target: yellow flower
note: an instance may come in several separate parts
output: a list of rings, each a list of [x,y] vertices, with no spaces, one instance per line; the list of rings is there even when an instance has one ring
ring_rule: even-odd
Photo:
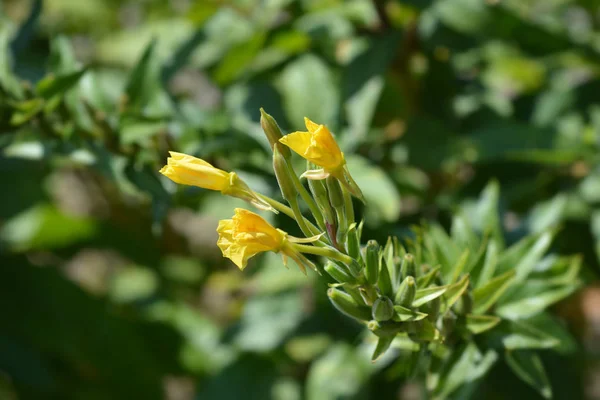
[[[220,220],[217,230],[219,237],[217,244],[225,257],[229,258],[242,270],[246,267],[248,259],[261,252],[272,251],[276,253],[281,252],[284,257],[284,264],[288,263],[286,257],[291,257],[305,274],[305,266],[314,268],[313,264],[294,247],[294,243],[307,243],[317,240],[320,236],[304,239],[295,238],[290,236],[285,232],[274,227],[257,214],[244,209],[236,208],[234,216],[230,219]]]
[[[217,168],[205,161],[192,156],[181,153],[171,151],[167,163],[159,172],[177,183],[187,185],[195,186],[211,190],[221,191],[225,190],[229,187],[230,179],[230,173]]]
[[[364,197],[360,189],[349,173],[344,156],[332,134],[326,126],[317,124],[305,117],[305,124],[308,132],[294,132],[282,137],[279,141],[312,163],[322,168],[315,170],[309,170],[303,173],[301,177],[305,177],[312,180],[318,180],[325,179],[330,176],[335,177],[350,193],[364,202]]]
[[[249,202],[260,209],[269,210],[278,213],[268,203],[251,190],[245,182],[239,178],[235,172],[227,172],[213,166],[209,163],[201,159],[185,154],[171,151],[167,163],[159,172],[178,184],[189,185],[211,190],[219,191],[223,194],[242,199]]]
[[[335,175],[341,171],[345,164],[344,156],[330,131],[326,126],[317,124],[305,117],[305,125],[309,132],[294,132],[282,137],[279,141],[284,144],[303,157],[313,163],[323,168],[325,174],[330,174]]]

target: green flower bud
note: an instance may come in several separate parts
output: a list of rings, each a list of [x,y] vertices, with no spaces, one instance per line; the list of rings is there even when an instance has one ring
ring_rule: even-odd
[[[410,254],[405,254],[402,261],[401,269],[401,273],[402,279],[404,279],[409,276],[416,277],[416,268],[414,258],[414,256]]]
[[[379,252],[379,244],[374,240],[370,240],[367,244],[366,251],[366,255],[365,276],[367,280],[370,284],[376,284],[378,279],[379,269],[379,259],[380,261]]]
[[[340,212],[343,212],[344,203],[343,192],[338,180],[333,177],[328,177],[326,180],[329,196],[330,202],[333,208],[337,210],[343,210]]]
[[[388,297],[393,297],[394,292],[392,282],[387,264],[384,257],[382,257],[381,260],[377,284],[381,293]]]
[[[381,321],[386,321],[391,319],[395,315],[394,305],[391,300],[387,297],[379,297],[374,303],[372,309],[372,315],[374,320]]]
[[[348,255],[354,259],[361,261],[362,259],[357,231],[356,227],[356,223],[353,223],[350,227],[347,233],[347,245]]]
[[[275,145],[279,143],[279,139],[283,137],[281,130],[273,117],[265,112],[263,108],[260,108],[261,117],[260,122],[262,128],[269,142],[272,149],[274,149]],[[290,149],[286,146],[281,146],[280,151],[284,158],[289,159],[291,155]]]
[[[329,200],[329,195],[327,189],[323,180],[319,180],[307,179],[310,190],[319,208],[323,214],[327,222],[331,225],[335,225],[335,218]],[[308,163],[308,169],[312,169],[312,164]]]
[[[281,152],[281,149],[285,147],[278,144],[273,147],[273,167],[283,198],[289,202],[294,201],[297,197],[298,194],[296,190],[292,179],[289,174],[289,169],[287,163],[287,161]]]
[[[408,275],[401,284],[395,297],[395,303],[402,306],[407,307],[411,307],[411,306],[416,294],[416,286],[414,277]]]
[[[330,288],[327,292],[329,298],[332,303],[339,311],[348,316],[359,320],[368,321],[371,317],[371,309],[368,307],[358,305],[354,299],[348,294],[338,289]]]
[[[326,272],[338,282],[343,283],[355,283],[356,281],[355,277],[351,275],[347,269],[342,266],[335,263],[331,261],[328,261],[324,268]]]

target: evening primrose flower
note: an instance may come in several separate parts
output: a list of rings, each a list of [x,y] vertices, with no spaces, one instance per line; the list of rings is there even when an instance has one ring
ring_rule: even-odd
[[[332,176],[339,180],[342,185],[352,194],[362,200],[364,199],[361,191],[350,175],[346,165],[346,161],[344,155],[332,134],[325,125],[318,124],[305,117],[305,124],[308,131],[304,132],[299,131],[291,133],[282,137],[279,141],[312,163],[322,168],[319,169],[306,171],[302,176],[312,180],[320,180]]]
[[[194,186],[211,190],[219,191],[223,194],[242,199],[249,202],[258,208],[272,211],[277,213],[266,201],[261,198],[253,191],[247,185],[235,172],[227,172],[220,169],[216,168],[204,160],[185,154],[171,151],[167,163],[159,172],[178,184]]]
[[[287,257],[292,258],[306,275],[306,267],[316,269],[313,263],[308,260],[295,246],[296,243],[310,243],[318,240],[321,235],[303,239],[292,237],[285,232],[274,227],[257,214],[244,209],[236,208],[234,216],[230,219],[220,220],[217,230],[219,234],[218,245],[225,257],[230,259],[242,270],[246,267],[248,259],[259,253],[269,251],[282,254],[284,263],[287,267]]]

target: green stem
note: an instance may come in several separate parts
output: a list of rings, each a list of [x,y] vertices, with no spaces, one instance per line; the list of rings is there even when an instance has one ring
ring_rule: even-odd
[[[293,168],[290,163],[288,163],[289,173],[290,176],[296,189],[302,198],[309,208],[322,232],[325,230],[325,226],[323,216],[312,197],[305,188],[296,174]]]
[[[353,262],[352,258],[332,248],[326,247],[317,247],[313,246],[294,243],[293,245],[295,249],[303,253],[313,254],[340,261],[346,264],[349,264]]]
[[[307,222],[303,216],[298,204],[297,198],[294,198],[293,201],[288,201],[294,214],[297,222],[304,235],[307,237],[310,237],[319,234],[318,230],[315,232],[310,229],[306,222]]]
[[[293,210],[289,207],[269,197],[259,193],[256,193],[258,197],[267,202],[271,207],[293,219],[296,219],[297,217]],[[304,224],[306,224],[311,232],[315,232],[314,235],[321,233],[322,231],[309,221],[309,220],[302,216],[303,221],[304,219]]]

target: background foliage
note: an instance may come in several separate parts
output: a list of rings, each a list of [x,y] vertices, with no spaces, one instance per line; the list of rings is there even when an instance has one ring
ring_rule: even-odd
[[[580,280],[588,287],[552,308],[552,316],[562,328],[560,354],[539,352],[556,398],[599,398],[600,254],[600,11],[596,0],[407,0],[403,1],[331,0],[127,0],[46,1],[2,0],[0,24],[0,398],[47,399],[191,398],[314,399],[419,398],[419,386],[404,375],[401,349],[371,364],[373,342],[360,326],[338,313],[327,300],[325,281],[282,268],[279,257],[265,255],[243,273],[222,258],[215,244],[217,220],[230,216],[239,202],[189,187],[178,187],[157,174],[170,149],[195,154],[226,170],[236,170],[255,189],[277,197],[278,189],[270,168],[269,146],[259,127],[259,107],[264,107],[286,131],[301,129],[304,115],[330,126],[348,156],[350,168],[367,198],[364,236],[384,243],[390,234],[406,237],[412,224],[435,220],[447,229],[458,209],[477,221],[476,199],[491,179],[499,183],[502,240],[511,245],[526,235],[557,231],[549,250],[556,256],[581,254]],[[534,398],[539,394],[515,377],[503,360],[473,388],[475,398]],[[278,215],[273,222],[294,234],[292,223]]]

